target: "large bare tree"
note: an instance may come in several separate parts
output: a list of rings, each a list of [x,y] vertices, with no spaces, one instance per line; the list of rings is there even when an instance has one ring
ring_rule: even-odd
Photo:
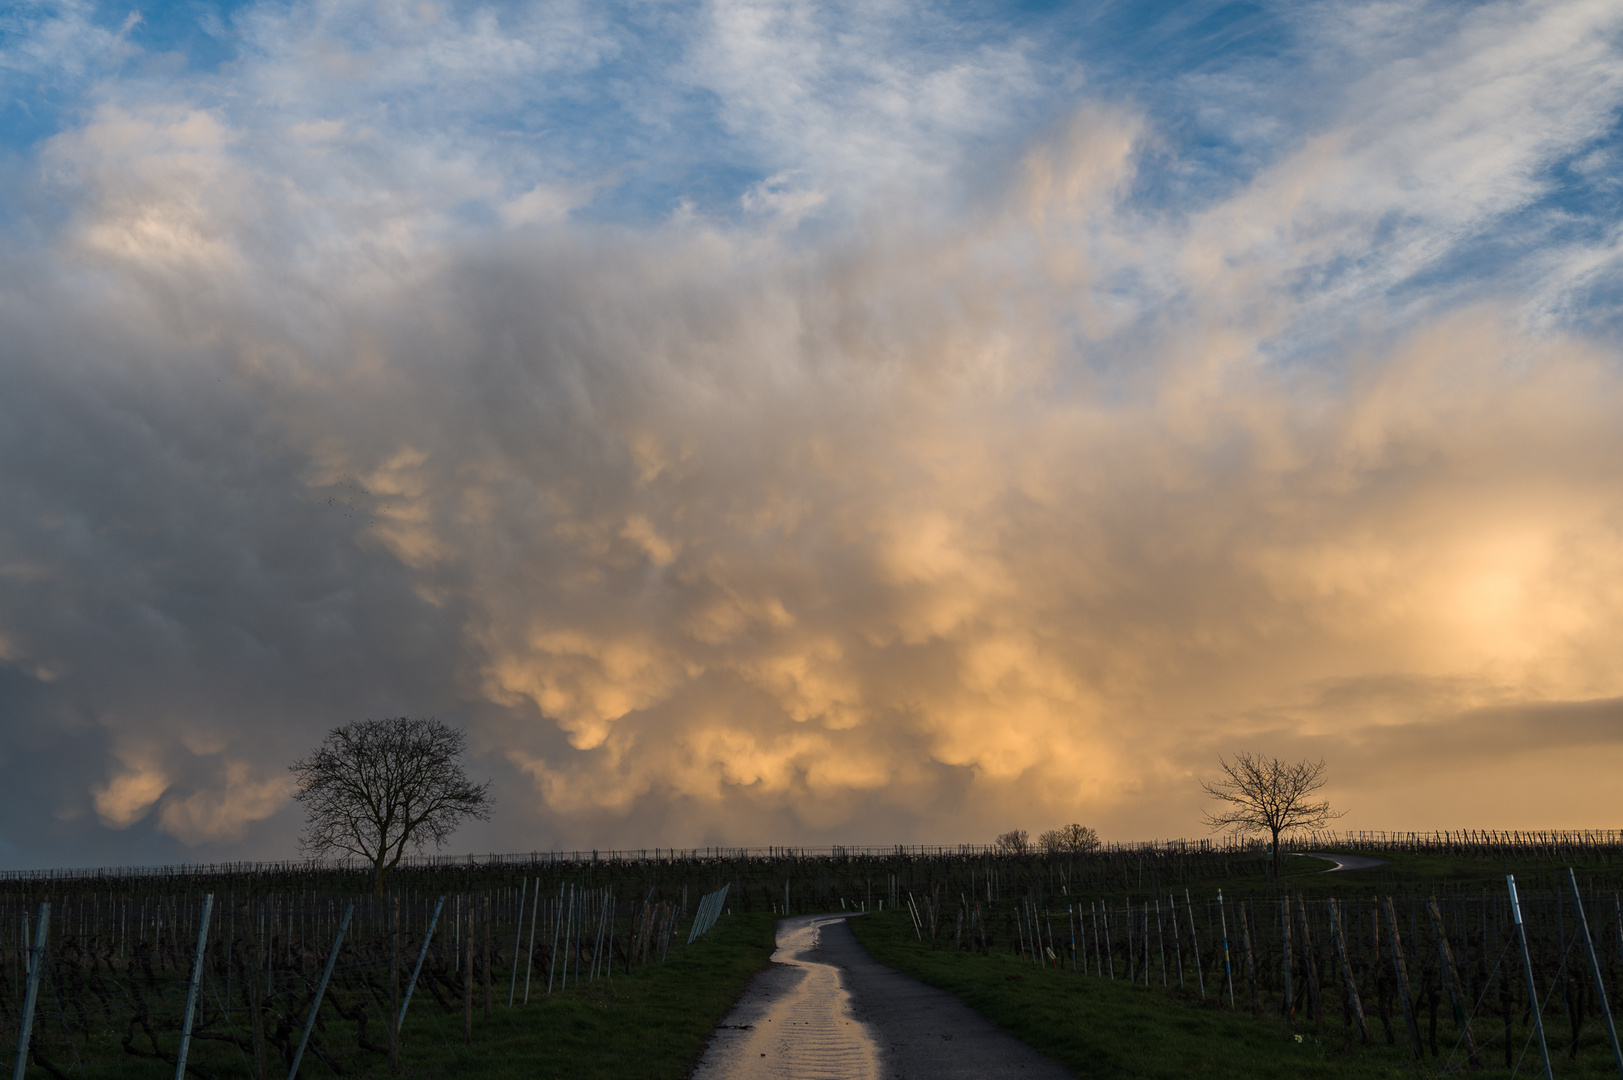
[[[1324,785],[1325,762],[1304,760],[1293,763],[1259,755],[1239,753],[1230,761],[1218,758],[1224,777],[1214,783],[1201,781],[1206,794],[1226,804],[1228,808],[1204,816],[1211,829],[1232,829],[1244,832],[1267,832],[1271,835],[1275,878],[1283,867],[1279,836],[1290,829],[1321,827],[1346,813],[1332,810],[1328,801],[1309,798]]]
[[[488,819],[491,812],[490,784],[476,785],[469,781],[459,760],[466,747],[466,733],[436,719],[400,718],[357,721],[331,730],[318,749],[289,767],[299,780],[295,799],[305,804],[309,820],[300,846],[313,856],[342,853],[360,857],[371,863],[376,890],[381,892],[385,876],[397,866],[408,847],[418,851],[429,841],[439,848],[464,818]]]

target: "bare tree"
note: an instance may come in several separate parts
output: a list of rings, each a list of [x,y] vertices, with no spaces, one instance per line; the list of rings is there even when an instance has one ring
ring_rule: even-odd
[[[1000,854],[1012,856],[1024,856],[1030,853],[1031,849],[1028,831],[1022,829],[1015,829],[997,836],[994,842],[994,848]]]
[[[1297,828],[1318,828],[1347,813],[1332,811],[1328,802],[1309,800],[1310,795],[1324,786],[1325,761],[1288,763],[1278,759],[1240,752],[1231,762],[1218,758],[1225,777],[1214,783],[1201,782],[1206,794],[1227,804],[1231,808],[1205,815],[1206,824],[1213,829],[1234,829],[1241,832],[1266,832],[1271,834],[1275,877],[1283,866],[1278,837],[1285,831]]]
[[[459,761],[466,746],[466,733],[436,719],[399,718],[357,721],[331,730],[315,752],[289,766],[299,781],[295,798],[306,806],[309,821],[300,848],[315,856],[337,852],[361,857],[371,863],[376,889],[381,893],[385,876],[397,866],[408,847],[418,851],[429,841],[439,848],[464,818],[489,819],[492,808],[489,786],[470,783]]]
[[[1097,833],[1091,828],[1074,823],[1056,829],[1043,832],[1038,839],[1038,845],[1047,852],[1053,854],[1079,854],[1097,849],[1100,843]]]

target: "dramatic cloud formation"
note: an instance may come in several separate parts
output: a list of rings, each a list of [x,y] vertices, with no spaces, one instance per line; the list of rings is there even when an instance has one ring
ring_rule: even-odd
[[[334,725],[367,715],[432,714],[468,725],[501,809],[457,842],[482,848],[983,840],[1002,828],[1085,820],[1113,838],[1199,833],[1199,774],[1232,749],[1326,757],[1350,828],[1604,825],[1619,808],[1611,777],[1623,753],[1623,398],[1617,185],[1623,13],[1609,3],[1305,7],[1245,17],[1189,6],[1146,24],[1120,8],[1004,25],[984,11],[734,2],[647,9],[290,3],[142,22],[71,4],[24,9],[0,38],[11,140],[0,265],[0,723],[1,858],[13,865],[291,854],[298,822],[285,765]]]

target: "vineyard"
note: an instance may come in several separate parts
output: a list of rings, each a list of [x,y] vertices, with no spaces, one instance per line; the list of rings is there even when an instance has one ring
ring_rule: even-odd
[[[1393,854],[1395,866],[1349,878],[1270,878],[1267,851],[1252,842],[1186,842],[1108,845],[1087,852],[1002,852],[982,847],[794,848],[559,853],[411,862],[378,889],[355,867],[288,864],[12,873],[0,877],[0,1032],[40,1076],[190,1075],[211,1078],[371,1075],[434,1061],[454,1075],[462,1052],[504,1024],[550,1024],[542,1003],[581,996],[705,950],[729,912],[759,916],[829,910],[904,911],[918,943],[931,949],[1006,955],[1085,978],[1119,980],[1308,1026],[1341,1019],[1349,1046],[1389,1045],[1443,1065],[1472,1061],[1526,1068],[1540,1021],[1553,1059],[1608,1053],[1603,997],[1616,1002],[1623,962],[1623,848],[1617,834],[1431,834],[1355,845]],[[1518,875],[1520,926],[1502,876],[1418,873],[1427,859],[1501,860]],[[1349,849],[1346,838],[1319,835],[1297,847]]]
[[[996,872],[979,893],[938,888],[907,899],[909,935],[931,950],[1017,957],[1032,966],[1157,990],[1188,1005],[1248,1014],[1325,1041],[1343,1063],[1405,1059],[1437,1074],[1490,1068],[1518,1074],[1623,1076],[1623,1058],[1613,1020],[1623,988],[1623,835],[1615,832],[1328,835],[1298,837],[1292,848],[1390,855],[1393,864],[1350,874],[1297,873],[1279,883],[1256,873],[1229,874],[1220,889],[1166,886],[1172,877],[1147,849],[1141,874],[1131,863],[1111,895],[1096,895],[1097,877],[1079,887],[1063,873],[1033,867],[1010,902],[999,902]]]
[[[1623,1074],[1608,1006],[1623,994],[1623,905],[1616,875],[1570,873],[1566,876],[1537,874],[1532,888],[1414,891],[1402,894],[1329,896],[1288,891],[1243,899],[1181,890],[1122,901],[1072,900],[1035,885],[1010,908],[959,896],[944,909],[936,896],[915,902],[909,913],[916,936],[933,947],[987,952],[1000,946],[1040,966],[1171,990],[1229,1009],[1271,1015],[1321,1031],[1326,1021],[1339,1020],[1347,1045],[1400,1045],[1414,1060],[1439,1059],[1444,1071],[1501,1062],[1504,1069],[1543,1072],[1543,1060],[1601,1055]]]

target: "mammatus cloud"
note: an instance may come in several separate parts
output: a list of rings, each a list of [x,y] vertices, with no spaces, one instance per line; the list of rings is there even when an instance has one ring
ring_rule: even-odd
[[[186,798],[167,801],[161,808],[160,821],[162,829],[186,844],[240,840],[250,824],[269,817],[284,807],[296,787],[291,777],[274,775],[264,780],[255,779],[256,769],[248,761],[227,761],[214,785],[197,790]]]
[[[93,801],[97,815],[102,824],[115,829],[127,828],[145,816],[168,788],[170,782],[163,772],[147,766],[128,764],[103,786],[93,789]]]
[[[1022,101],[1038,64],[999,47],[947,78],[935,53],[872,68],[857,115],[882,117],[842,140],[818,57],[770,97],[750,96],[793,17],[718,7],[699,56],[732,130],[760,138],[773,168],[796,168],[792,120],[846,155],[812,177],[747,185],[731,218],[686,208],[635,229],[582,220],[605,180],[507,181],[437,135],[391,149],[412,179],[369,186],[356,176],[359,111],[234,111],[187,100],[104,102],[44,147],[38,192],[62,212],[40,243],[4,263],[0,316],[11,331],[0,445],[0,675],[19,747],[0,769],[52,776],[63,837],[94,827],[171,837],[201,853],[239,843],[286,854],[296,825],[284,766],[332,725],[364,715],[431,713],[466,723],[500,790],[503,818],[471,842],[490,847],[972,839],[1081,819],[1116,837],[1198,832],[1198,774],[1233,749],[1326,756],[1352,828],[1601,823],[1617,807],[1600,775],[1623,751],[1615,724],[1623,625],[1623,374],[1613,340],[1553,317],[1566,300],[1507,276],[1429,280],[1478,237],[1545,198],[1550,168],[1588,143],[1623,91],[1605,7],[1481,8],[1427,53],[1349,83],[1349,103],[1218,199],[1169,211],[1143,195],[1170,137],[1135,104],[1083,95],[1000,166],[959,181],[964,144],[987,126],[962,100],[982,83]],[[256,21],[266,86],[315,57]],[[1577,42],[1586,91],[1558,107],[1547,100]],[[916,110],[882,108],[902,84],[937,88]],[[1416,81],[1448,87],[1449,108],[1419,108]],[[352,69],[379,79],[382,53]],[[491,49],[494,28],[462,27]]]

